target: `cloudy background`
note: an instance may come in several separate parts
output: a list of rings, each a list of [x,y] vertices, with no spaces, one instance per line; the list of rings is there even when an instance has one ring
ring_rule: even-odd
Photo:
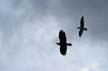
[[[0,0],[0,71],[108,71],[108,41],[108,37],[107,39],[108,33],[108,5],[108,1],[106,0]],[[68,47],[67,54],[66,56],[62,56],[59,51],[59,46],[56,45],[56,42],[59,42],[58,38],[58,34],[60,29],[62,29],[66,32],[67,36],[67,41],[72,43],[74,45],[70,47]],[[82,37],[80,39],[78,36],[78,30],[75,28],[79,26],[80,19],[82,15],[85,16],[85,25],[88,29],[88,31],[84,33]]]

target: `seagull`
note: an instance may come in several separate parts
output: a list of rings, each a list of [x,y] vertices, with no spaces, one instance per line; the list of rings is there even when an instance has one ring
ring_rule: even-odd
[[[60,30],[59,35],[59,37],[60,43],[55,43],[60,46],[60,52],[62,55],[66,55],[67,47],[68,46],[72,46],[72,44],[71,43],[67,43],[66,40],[66,36],[64,31],[62,30]]]
[[[83,31],[87,31],[87,28],[84,27],[84,16],[82,16],[80,22],[80,27],[77,27],[78,30],[79,28],[79,37],[81,37],[83,33]]]

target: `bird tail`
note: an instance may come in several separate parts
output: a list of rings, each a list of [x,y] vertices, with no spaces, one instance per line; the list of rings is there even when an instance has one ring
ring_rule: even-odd
[[[77,27],[77,29],[80,29],[80,27]]]
[[[85,31],[87,31],[87,28],[84,28]]]
[[[58,45],[60,45],[60,43],[55,43]]]
[[[66,43],[67,46],[72,46],[72,44],[70,43]]]

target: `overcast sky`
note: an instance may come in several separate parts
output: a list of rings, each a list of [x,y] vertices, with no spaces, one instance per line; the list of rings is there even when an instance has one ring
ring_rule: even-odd
[[[108,1],[106,0],[0,0],[0,71],[108,71],[108,22]],[[60,55],[59,46],[56,45],[56,42],[59,42],[58,38],[58,34],[61,28],[62,29],[66,32],[67,40],[67,42],[71,42],[73,46],[69,47],[68,46],[67,55],[65,56]],[[83,33],[82,37],[80,39],[78,36],[78,30],[76,29],[80,24],[80,19],[82,15],[85,17],[85,25],[88,29],[88,31]]]

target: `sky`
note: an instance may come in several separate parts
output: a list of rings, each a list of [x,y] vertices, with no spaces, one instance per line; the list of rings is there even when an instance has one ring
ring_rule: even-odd
[[[108,55],[108,37],[107,39],[108,34],[107,29],[108,31],[108,23],[107,25],[108,19],[108,7],[108,1],[106,0],[0,0],[0,71],[108,71],[108,64],[107,62],[108,58],[107,53]],[[59,46],[56,45],[56,42],[59,42],[58,35],[58,34],[61,28],[65,31],[67,38],[67,42],[71,42],[72,46],[67,48],[67,55],[65,56],[60,55]],[[80,25],[80,20],[81,16],[84,16],[85,20],[85,25],[88,29],[88,31],[83,33],[82,37],[80,39],[78,35],[79,29],[75,29]]]

